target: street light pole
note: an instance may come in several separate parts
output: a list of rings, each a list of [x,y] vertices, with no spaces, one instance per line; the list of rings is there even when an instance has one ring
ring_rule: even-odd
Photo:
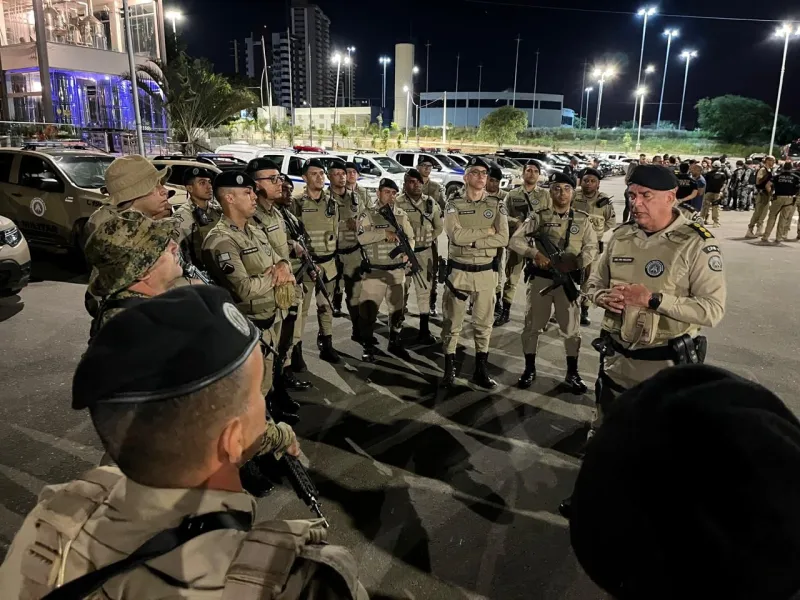
[[[514,80],[512,98],[512,106],[515,106],[515,101],[517,82],[518,63],[519,51],[519,47],[521,39],[519,33],[516,39],[517,44],[516,49],[516,54],[514,76]]]
[[[775,36],[784,36],[784,48],[780,74],[777,98],[774,118],[770,142],[769,155],[772,155],[776,134],[777,124],[784,77],[786,60],[790,36],[792,35],[791,27],[789,24],[785,24],[777,30]],[[793,34],[800,35],[800,25]]]
[[[684,108],[686,91],[687,86],[688,76],[689,67],[691,59],[697,56],[697,51],[685,51],[681,53],[681,57],[686,60],[685,75],[680,113],[678,126],[678,130],[680,130],[682,125],[682,117]]]
[[[637,137],[636,146],[636,152],[639,152],[641,147],[640,141],[641,137],[642,122],[644,101],[644,97],[646,93],[646,88],[639,88],[636,93],[639,99],[639,116]]]
[[[334,108],[333,123],[331,128],[332,136],[332,149],[335,149],[335,132],[337,124],[338,95],[340,74],[340,70],[342,59],[341,55],[339,53],[335,53],[332,58],[333,62],[335,62],[337,66],[337,72],[335,92],[334,103]]]
[[[454,127],[457,127],[457,119],[458,97],[457,98],[458,91],[458,82],[459,74],[460,58],[460,54],[457,54],[456,82],[455,86],[454,105]]]
[[[176,9],[172,9],[165,12],[164,17],[171,21],[172,27],[175,46],[177,52],[178,42],[177,37],[176,22],[183,19],[183,13]]]
[[[667,29],[664,33],[667,37],[667,43],[666,54],[662,79],[662,85],[659,106],[656,129],[660,129],[660,122],[661,118],[664,94],[667,71],[669,62],[669,58],[671,45],[671,41],[673,37],[678,37],[679,33],[677,29]]]
[[[536,55],[535,71],[534,80],[533,99],[531,117],[531,129],[534,130],[534,124],[536,101],[536,97],[538,78],[539,51],[537,48]]]
[[[131,86],[131,90],[133,99],[135,123],[138,148],[138,153],[144,156],[146,154],[143,135],[141,116],[139,105],[137,75],[132,42],[130,10],[128,0],[123,0],[123,12],[125,16],[125,25],[126,45],[128,57]]]
[[[593,87],[588,87],[585,89],[586,93],[586,115],[583,127],[585,128],[588,123],[590,106],[590,95],[593,90]]]
[[[641,87],[643,56],[646,34],[646,29],[648,21],[648,18],[656,13],[655,7],[645,7],[638,10],[637,14],[644,17],[643,22],[642,38],[640,54],[640,58],[637,82],[637,88]],[[633,116],[634,123],[636,119],[636,111],[637,105],[635,101]],[[638,101],[638,97],[637,95],[636,101]]]
[[[596,120],[595,125],[595,143],[594,150],[596,153],[599,128],[600,115],[603,91],[606,78],[610,78],[614,76],[615,72],[613,68],[607,67],[595,69],[593,72],[594,77],[598,78],[599,86]]]
[[[264,63],[264,76],[267,90],[269,115],[268,120],[270,126],[270,130],[272,147],[275,147],[275,141],[274,126],[272,114],[272,92],[268,69],[264,36],[262,34],[261,39],[262,54]]]
[[[382,103],[381,105],[382,111],[381,110],[382,117],[385,110],[386,104],[386,76],[387,66],[391,61],[390,57],[384,56],[379,57],[379,62],[383,67],[383,80]]]
[[[479,71],[477,102],[477,120],[478,126],[480,126],[481,116],[480,118],[481,98],[482,76],[482,67],[483,69],[482,63],[478,65]]]
[[[421,99],[418,93],[418,100],[419,100],[416,104],[416,112],[415,127],[416,131],[417,143],[419,143],[419,108],[421,103]],[[414,78],[419,72],[419,68],[415,65],[412,70],[412,79],[410,88],[409,92],[412,97],[412,103],[414,90],[413,84]]]
[[[410,89],[407,85],[403,87],[403,91],[406,92],[407,98],[406,106],[405,127],[405,135],[406,143],[408,140],[408,123],[409,119],[410,97]]]
[[[303,105],[308,105],[309,111],[309,124],[310,142],[309,146],[313,146],[313,116],[312,107],[309,102],[303,101]]]

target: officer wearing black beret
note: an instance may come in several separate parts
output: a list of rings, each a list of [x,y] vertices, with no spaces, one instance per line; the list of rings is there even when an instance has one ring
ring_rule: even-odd
[[[423,179],[422,192],[425,195],[432,198],[439,206],[442,211],[444,211],[446,201],[444,189],[442,185],[431,177],[434,162],[432,157],[426,155],[422,155],[417,166],[419,172]],[[429,306],[430,314],[434,316],[438,314],[437,302],[438,292],[438,285],[437,280],[433,280]],[[438,265],[439,261],[438,242],[434,241],[432,245],[432,252],[434,264]]]
[[[218,203],[214,200],[212,182],[217,175],[217,171],[207,167],[197,166],[186,168],[184,173],[183,180],[189,201],[179,206],[173,216],[178,222],[180,237],[179,241],[184,259],[203,271],[207,271],[202,258],[202,244],[205,237],[222,216],[222,210]]]
[[[700,335],[702,327],[713,327],[722,319],[725,310],[726,290],[722,253],[715,238],[704,226],[687,220],[676,207],[677,179],[672,168],[656,165],[638,165],[631,171],[627,193],[630,199],[633,221],[616,229],[591,273],[586,292],[590,300],[606,311],[602,323],[603,349],[596,393],[598,408],[593,427],[601,425],[603,415],[621,392],[652,376],[659,371],[677,363],[703,361],[706,353],[706,339]]]
[[[597,239],[588,213],[572,206],[576,181],[570,174],[556,171],[549,177],[551,206],[533,211],[512,237],[508,248],[526,260],[525,272],[528,285],[526,292],[526,311],[522,339],[525,362],[525,369],[518,381],[519,388],[529,388],[536,377],[535,363],[539,336],[553,312],[564,340],[567,365],[565,383],[574,394],[583,394],[587,389],[578,370],[578,359],[581,342],[579,319],[579,294],[576,288],[580,283],[583,270],[591,264],[597,252]],[[554,270],[568,275],[573,282],[568,291],[564,285],[554,285]],[[556,257],[554,247],[564,252],[562,256]]]
[[[498,384],[489,376],[488,354],[494,316],[495,292],[499,268],[497,253],[508,244],[508,224],[506,207],[500,199],[487,193],[485,188],[491,165],[482,157],[472,157],[466,167],[464,176],[465,188],[449,198],[445,211],[444,228],[449,241],[447,276],[445,281],[446,289],[443,299],[443,317],[442,340],[445,353],[444,375],[441,383],[448,388],[455,382],[455,353],[467,308],[467,301],[471,297],[473,301],[472,311],[476,361],[472,381],[481,387],[492,389]]]
[[[291,211],[302,223],[310,239],[310,249],[315,263],[321,271],[317,277],[322,277],[328,298],[332,298],[335,292],[337,273],[337,264],[335,259],[338,245],[340,225],[339,207],[329,190],[325,189],[325,169],[323,164],[318,158],[312,158],[304,163],[302,170],[305,187],[302,195],[292,200]],[[318,328],[317,345],[320,350],[320,359],[334,364],[340,362],[339,353],[333,348],[333,306],[322,294],[309,293],[304,296],[302,313],[304,324],[307,320],[312,299],[316,298]],[[300,348],[298,356],[293,356],[292,369],[298,372],[305,369],[305,363],[302,359],[302,342],[295,347]],[[302,281],[308,291],[315,289],[315,283],[307,274]],[[332,171],[345,175],[343,161],[342,165]]]
[[[133,306],[109,321],[88,348],[76,370],[72,385],[73,408],[87,410],[102,444],[116,465],[92,469],[76,480],[44,489],[41,502],[23,524],[0,571],[0,584],[5,598],[42,597],[57,588],[63,598],[87,598],[102,585],[103,594],[113,598],[203,596],[212,588],[229,597],[264,597],[284,588],[303,595],[330,592],[338,598],[345,581],[354,581],[352,598],[365,599],[352,556],[342,547],[322,546],[326,534],[318,520],[299,522],[299,529],[284,522],[257,522],[254,498],[243,490],[239,468],[264,448],[266,412],[260,394],[262,367],[259,330],[237,309],[231,295],[217,286],[186,286]],[[298,548],[298,560],[262,558],[265,546]],[[299,447],[292,434],[287,453],[299,456]],[[225,577],[236,572],[263,575],[246,579]],[[40,553],[51,544],[66,550]],[[139,567],[145,558],[158,569]],[[262,556],[259,564],[247,557]]]
[[[599,189],[602,175],[598,170],[590,167],[583,170],[579,182],[579,188],[576,193],[573,203],[574,207],[589,214],[591,222],[594,228],[598,243],[598,258],[603,249],[603,237],[606,232],[616,227],[616,217],[611,198]],[[588,313],[589,303],[588,297],[582,295],[581,302],[581,309],[580,324],[585,327],[591,324]],[[591,264],[585,270],[583,280],[582,291],[586,293],[586,287],[591,269]]]
[[[245,169],[245,172],[252,176],[259,171],[278,171],[280,174],[280,168],[275,162],[268,158],[264,157],[258,157],[249,161]]]

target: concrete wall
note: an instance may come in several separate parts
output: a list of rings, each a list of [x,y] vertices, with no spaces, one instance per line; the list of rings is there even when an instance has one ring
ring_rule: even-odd
[[[407,85],[410,87],[413,85],[414,45],[406,43],[401,43],[395,45],[395,57],[393,62],[394,72],[394,111],[392,120],[398,124],[401,129],[406,127],[406,109],[407,99],[403,87]],[[413,107],[409,107],[409,126],[413,126]],[[390,90],[387,88],[387,97],[390,96]]]

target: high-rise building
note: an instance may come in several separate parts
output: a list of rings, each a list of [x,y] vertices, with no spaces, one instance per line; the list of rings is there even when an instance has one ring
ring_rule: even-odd
[[[304,71],[305,59],[297,55],[298,49],[302,49],[295,39],[285,31],[273,33],[271,37],[271,82],[274,92],[273,103],[286,108],[291,111],[293,102],[301,105],[306,96],[305,79],[300,75]]]
[[[297,82],[292,81],[296,89],[303,89],[303,95],[294,97],[294,103],[299,106],[305,101],[314,106],[334,106],[335,70],[333,83],[330,76],[331,71],[330,64],[331,53],[330,32],[330,20],[316,4],[312,4],[304,0],[294,0],[291,7],[291,33],[297,44],[295,52],[298,65],[294,67],[292,75],[296,75]]]

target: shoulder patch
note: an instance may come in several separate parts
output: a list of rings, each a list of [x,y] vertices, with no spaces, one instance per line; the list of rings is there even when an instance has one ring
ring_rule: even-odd
[[[696,231],[699,236],[703,239],[713,239],[714,237],[713,235],[706,227],[699,223],[693,221],[686,224],[691,228]]]
[[[706,253],[710,253],[715,252],[719,253],[721,251],[720,250],[719,246],[715,245],[707,245],[701,250]]]

